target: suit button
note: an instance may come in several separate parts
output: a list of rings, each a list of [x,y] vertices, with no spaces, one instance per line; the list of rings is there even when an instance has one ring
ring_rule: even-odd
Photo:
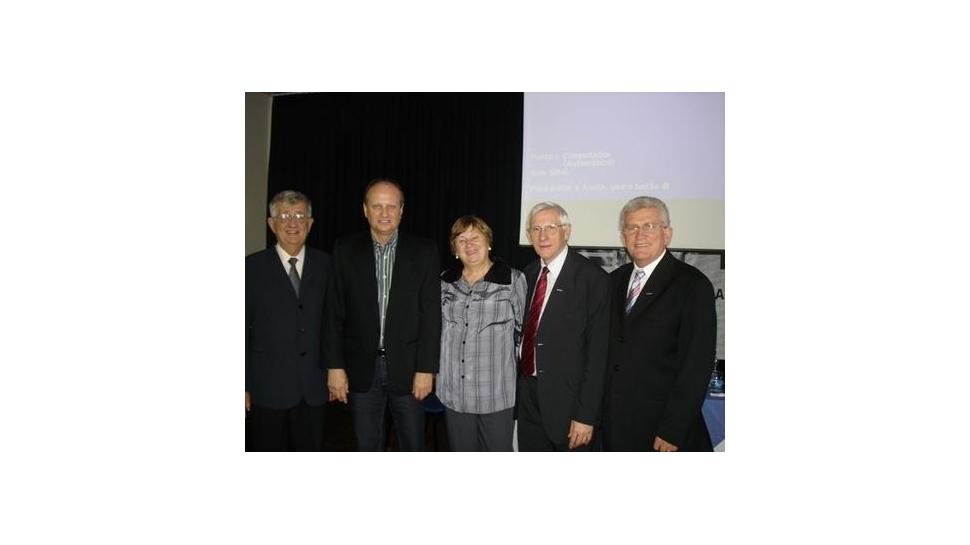
[[[465,377],[465,375],[461,375],[461,379],[464,379]]]
[[[618,339],[619,342],[622,343],[624,342],[624,337],[622,336],[621,335]]]
[[[620,366],[618,365],[614,365],[613,367],[614,371],[618,371],[617,372],[620,370]]]
[[[300,355],[302,357],[304,357],[306,354],[306,352],[301,352]]]
[[[305,328],[301,327],[299,330],[300,333],[305,333]]]
[[[302,304],[298,304],[298,310],[303,310],[303,304],[301,303]]]

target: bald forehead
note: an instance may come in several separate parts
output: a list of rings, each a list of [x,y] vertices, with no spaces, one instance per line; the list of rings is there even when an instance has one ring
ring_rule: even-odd
[[[368,191],[365,197],[365,202],[369,204],[376,200],[390,199],[395,200],[399,203],[403,203],[403,194],[392,184],[384,182],[379,182],[372,186]]]

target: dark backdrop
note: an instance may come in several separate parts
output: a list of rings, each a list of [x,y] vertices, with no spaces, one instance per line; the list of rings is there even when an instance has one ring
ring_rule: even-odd
[[[493,254],[521,268],[534,254],[531,248],[518,246],[522,151],[523,93],[318,93],[275,96],[273,104],[268,183],[269,198],[282,189],[295,189],[307,194],[313,203],[314,224],[307,245],[330,252],[337,237],[368,228],[361,207],[364,186],[374,177],[394,177],[405,189],[405,204],[401,230],[434,239],[441,252],[443,266],[455,258],[449,252],[448,235],[454,219],[465,214],[479,214],[494,230]],[[267,241],[274,240],[267,229]]]

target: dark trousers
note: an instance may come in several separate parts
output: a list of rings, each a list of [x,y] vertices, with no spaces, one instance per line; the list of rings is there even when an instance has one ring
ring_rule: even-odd
[[[385,410],[389,405],[399,446],[401,451],[422,451],[424,444],[424,429],[425,417],[422,404],[412,394],[400,395],[391,395],[387,388],[387,359],[379,355],[376,360],[374,382],[366,393],[351,392],[349,401],[358,451],[384,451],[386,447],[386,436],[384,422]]]
[[[488,414],[476,414],[457,412],[446,407],[445,411],[448,436],[448,441],[452,451],[461,452],[473,451],[511,452],[514,424],[512,408]]]
[[[539,405],[538,392],[538,379],[534,377],[524,377],[520,376],[518,380],[517,405],[518,425],[518,447],[521,452],[571,451],[587,451],[591,450],[590,444],[572,449],[568,449],[569,437],[555,438],[550,438],[546,432],[543,423]]]
[[[246,424],[246,452],[266,451],[276,452],[285,451],[323,451],[326,405],[315,407],[307,405],[302,399],[300,404],[290,409],[268,409],[253,405],[249,412]]]

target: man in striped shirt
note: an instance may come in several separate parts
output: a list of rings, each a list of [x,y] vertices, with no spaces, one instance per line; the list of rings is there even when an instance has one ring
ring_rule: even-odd
[[[424,444],[424,414],[421,402],[432,391],[433,377],[438,370],[441,325],[438,251],[433,241],[400,233],[398,229],[403,214],[404,200],[402,188],[394,180],[381,178],[371,181],[364,192],[363,212],[370,226],[369,231],[338,239],[334,247],[335,284],[328,311],[328,385],[330,397],[350,404],[358,450],[381,451],[385,449],[384,412],[390,406],[400,450],[421,451]]]

